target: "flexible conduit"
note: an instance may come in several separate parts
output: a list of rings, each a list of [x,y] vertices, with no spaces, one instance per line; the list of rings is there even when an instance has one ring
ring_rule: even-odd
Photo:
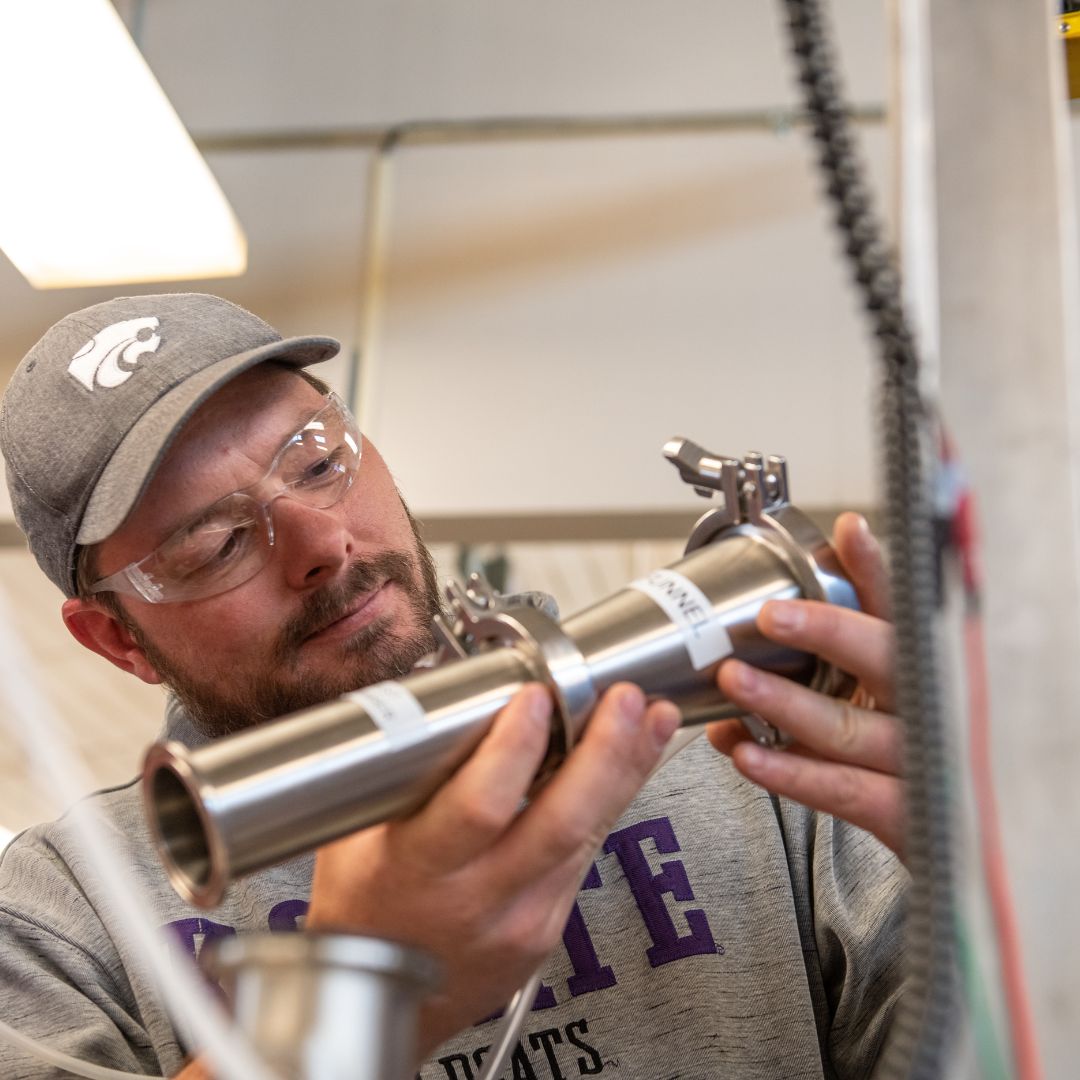
[[[870,316],[882,362],[881,421],[887,535],[892,561],[892,588],[897,638],[896,676],[898,712],[903,721],[907,824],[907,862],[912,878],[907,919],[908,984],[875,1076],[936,1079],[944,1074],[948,1058],[956,982],[953,833],[949,773],[936,644],[937,586],[924,405],[919,388],[919,358],[903,308],[899,280],[875,215],[840,90],[822,4],[817,0],[784,0],[792,50],[836,222],[865,307]]]

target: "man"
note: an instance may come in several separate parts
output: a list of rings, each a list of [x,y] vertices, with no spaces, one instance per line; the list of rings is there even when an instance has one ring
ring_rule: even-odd
[[[702,740],[647,782],[679,715],[669,703],[646,704],[637,688],[621,684],[604,696],[567,764],[523,811],[522,800],[546,747],[551,704],[544,689],[529,686],[502,712],[479,747],[421,811],[237,883],[210,918],[182,903],[168,887],[152,853],[133,785],[96,795],[159,917],[194,953],[204,940],[237,932],[328,928],[380,934],[426,947],[446,965],[447,983],[423,1008],[423,1078],[477,1076],[493,1029],[489,1017],[554,949],[511,1067],[512,1076],[860,1076],[871,1071],[900,989],[897,913],[904,872],[878,839],[749,784]],[[429,647],[435,589],[430,562],[385,465],[342,407],[305,369],[337,351],[329,338],[281,338],[257,317],[215,297],[178,294],[112,300],[63,319],[28,353],[5,394],[0,431],[15,511],[39,564],[65,594],[63,621],[79,642],[135,676],[171,689],[166,734],[192,744],[406,671]],[[195,1078],[203,1066],[189,1062],[122,932],[100,920],[108,895],[64,819],[18,837],[0,862],[0,1016],[63,1050],[117,1068]],[[732,724],[715,725],[709,736],[752,781],[845,816],[896,849],[901,836],[896,734],[889,718],[729,662],[718,677],[729,698],[790,731],[802,744],[799,754],[762,753]],[[891,639],[887,624],[870,615],[798,603],[769,605],[760,623],[770,637],[819,652],[859,676],[867,693],[889,706]],[[881,612],[884,580],[874,544],[859,521],[848,516],[836,534],[839,551],[868,611]],[[0,1047],[3,1076],[52,1076],[20,1052]]]

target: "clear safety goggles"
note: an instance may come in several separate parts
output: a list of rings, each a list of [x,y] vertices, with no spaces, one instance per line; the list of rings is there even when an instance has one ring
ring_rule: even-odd
[[[270,505],[279,497],[288,497],[315,508],[326,509],[341,501],[357,474],[361,456],[361,435],[348,408],[335,394],[329,394],[326,405],[280,447],[265,475],[256,483],[221,498],[168,537],[152,553],[91,585],[90,593],[111,591],[137,597],[153,604],[201,599],[225,592],[249,580],[266,565],[275,539]]]

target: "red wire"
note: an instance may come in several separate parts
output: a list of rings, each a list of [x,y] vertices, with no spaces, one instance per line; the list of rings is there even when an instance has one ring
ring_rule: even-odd
[[[1020,1080],[1040,1080],[1043,1075],[1031,1006],[1022,965],[1019,926],[1009,886],[992,777],[988,680],[984,635],[978,604],[981,577],[973,498],[967,490],[957,500],[951,538],[959,550],[968,605],[964,628],[964,641],[969,703],[969,749],[973,794],[979,825],[979,842],[990,907],[998,941],[1003,987],[1015,1066]]]

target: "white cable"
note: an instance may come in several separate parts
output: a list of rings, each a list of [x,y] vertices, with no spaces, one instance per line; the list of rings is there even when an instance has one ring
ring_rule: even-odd
[[[541,980],[541,973],[549,958],[549,954],[526,983],[515,993],[496,1033],[479,1080],[494,1080],[504,1067],[535,1000]],[[678,753],[705,731],[703,725],[678,729],[669,740],[659,760],[650,773],[650,778],[663,767]],[[599,848],[589,866],[599,853]],[[582,880],[588,872],[587,868]]]
[[[521,1029],[534,1003],[541,981],[541,972],[547,961],[546,957],[543,962],[523,986],[514,994],[498,1028],[485,1061],[485,1067],[478,1080],[493,1080],[501,1071],[519,1037]]]
[[[111,897],[100,914],[113,935],[132,937],[178,1029],[195,1037],[189,1041],[204,1049],[214,1068],[226,1080],[277,1080],[227,1018],[218,1000],[207,991],[189,956],[171,939],[161,934],[138,881],[108,839],[91,800],[82,800],[69,812],[98,874],[112,886],[102,894]],[[68,752],[69,734],[31,678],[31,663],[14,632],[6,599],[0,593],[0,686],[11,707],[0,712],[15,738],[19,740],[38,774],[65,800],[73,791],[90,791],[95,786],[78,761]],[[57,1052],[21,1035],[17,1044],[50,1062]],[[81,1073],[90,1077],[135,1075],[106,1070]],[[60,1066],[74,1072],[75,1058]],[[5,1023],[0,1030],[6,1036],[9,1029]]]
[[[47,1063],[69,1072],[96,1080],[161,1080],[161,1077],[153,1077],[146,1074],[132,1073],[101,1066],[73,1057],[54,1049],[23,1034],[0,1019],[0,1037],[23,1049],[29,1054]]]
[[[650,774],[649,778],[666,765],[673,757],[706,731],[704,724],[692,727],[681,727],[671,737],[666,745],[659,761]]]

